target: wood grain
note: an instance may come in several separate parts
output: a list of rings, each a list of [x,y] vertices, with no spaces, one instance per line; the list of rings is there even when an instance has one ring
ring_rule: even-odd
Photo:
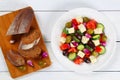
[[[14,44],[10,44],[10,39],[11,41],[12,36],[6,36],[7,31],[8,29],[15,17],[22,9],[20,10],[18,10],[11,13],[5,14],[7,15],[0,16],[0,44],[4,57],[4,58],[6,62],[10,73],[13,78],[19,77],[26,74],[42,69],[47,67],[51,65],[51,62],[49,56],[46,58],[42,59],[44,61],[48,64],[47,65],[43,67],[39,66],[38,63],[41,59],[32,59],[33,62],[35,67],[31,67],[27,65],[26,64],[26,69],[25,71],[21,71],[16,67],[12,64],[10,62],[7,58],[6,56],[7,52],[11,49],[16,50],[18,50],[18,46],[20,41],[20,36],[22,35],[18,36],[15,36],[17,40],[18,41]],[[42,51],[48,52],[42,36],[42,34],[39,28],[39,26],[36,20],[35,15],[31,24],[32,27],[39,30],[41,37],[41,39],[39,43],[38,42],[39,47],[43,50]]]

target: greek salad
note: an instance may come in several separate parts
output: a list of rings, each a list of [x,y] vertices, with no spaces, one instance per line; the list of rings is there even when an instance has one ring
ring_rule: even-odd
[[[70,60],[76,64],[80,64],[84,62],[87,63],[94,63],[96,62],[98,57],[102,55],[106,52],[106,47],[105,49],[107,38],[107,36],[106,36],[104,31],[105,29],[104,25],[101,23],[96,21],[96,20],[86,17],[83,17],[79,16],[75,18],[74,18],[70,21],[66,23],[61,35],[60,42],[60,49],[62,50],[62,54],[68,58]]]

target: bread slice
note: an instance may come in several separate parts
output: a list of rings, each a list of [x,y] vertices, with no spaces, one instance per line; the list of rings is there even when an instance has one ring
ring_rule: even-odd
[[[21,49],[17,51],[21,54],[20,55],[27,59],[32,58],[38,58],[40,56],[41,52],[41,48],[37,45],[32,48],[28,50],[23,50]]]
[[[26,50],[33,48],[33,47],[39,43],[40,39],[40,35],[38,30],[30,30],[30,32],[25,34],[21,37],[21,41],[19,47],[19,49]]]
[[[23,57],[19,55],[19,53],[18,52],[13,50],[9,50],[9,52],[7,52],[7,57],[12,64],[16,66],[20,66],[25,65],[25,61]]]

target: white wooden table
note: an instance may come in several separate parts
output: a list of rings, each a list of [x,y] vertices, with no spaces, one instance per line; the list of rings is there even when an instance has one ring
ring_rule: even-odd
[[[26,6],[26,4],[31,6],[34,10],[36,14],[37,19],[43,34],[46,44],[47,47],[52,61],[52,66],[47,69],[40,71],[35,72],[19,78],[16,79],[19,80],[109,80],[120,80],[120,76],[119,78],[120,72],[120,55],[119,51],[120,47],[120,9],[120,1],[118,0],[18,0],[0,0],[0,15],[16,10],[18,7],[22,5],[22,7]],[[72,71],[68,70],[61,65],[56,59],[53,53],[51,46],[51,33],[53,26],[53,25],[58,18],[64,13],[71,9],[75,8],[79,8],[80,7],[87,7],[96,9],[102,13],[103,13],[113,22],[115,26],[113,27],[116,29],[117,37],[117,42],[116,40],[117,46],[116,51],[112,59],[103,69],[96,72],[93,72],[89,74],[75,74],[74,71]],[[13,80],[10,76],[5,62],[1,50],[0,52],[0,80]]]

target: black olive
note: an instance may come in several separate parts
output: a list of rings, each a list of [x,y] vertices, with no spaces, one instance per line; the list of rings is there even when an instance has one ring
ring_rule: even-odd
[[[68,56],[68,52],[65,50],[64,49],[63,54],[64,56]]]
[[[93,44],[92,40],[89,40],[88,42],[88,46],[89,46],[94,49],[95,47],[94,42]]]
[[[92,63],[91,62],[89,58],[85,57],[84,60],[84,62],[88,63]]]

